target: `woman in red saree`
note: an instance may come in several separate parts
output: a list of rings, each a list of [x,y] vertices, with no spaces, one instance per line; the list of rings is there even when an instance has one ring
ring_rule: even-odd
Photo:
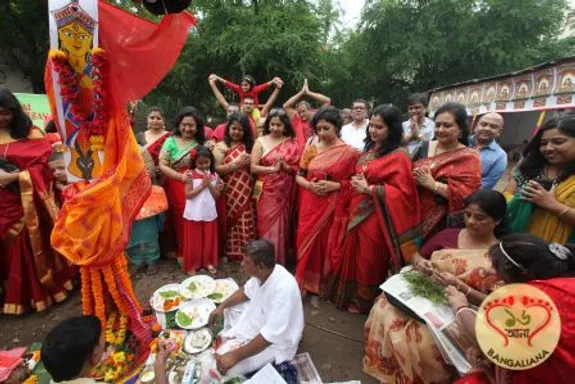
[[[173,135],[167,138],[162,147],[159,158],[159,166],[161,171],[166,178],[164,186],[168,199],[169,205],[169,218],[173,226],[177,239],[178,244],[177,251],[177,257],[179,262],[183,262],[182,243],[184,232],[185,220],[183,216],[186,200],[184,190],[185,173],[189,168],[191,162],[190,155],[190,150],[199,145],[203,145],[206,141],[204,131],[204,123],[197,110],[193,107],[185,107],[180,112],[177,118]]]
[[[572,382],[575,372],[575,313],[572,309],[575,305],[575,245],[571,244],[566,246],[556,243],[551,243],[529,234],[512,234],[502,238],[500,243],[492,247],[489,252],[493,266],[505,284],[527,284],[535,287],[547,294],[557,308],[561,322],[561,332],[558,345],[549,358],[535,368],[513,371],[494,366],[485,358],[480,358],[483,371],[475,372],[472,378],[463,378],[457,383],[498,384],[528,384],[532,383],[545,384]],[[449,286],[448,297],[452,308],[459,309],[456,316],[469,336],[475,337],[475,311],[461,309],[469,306],[466,296]]]
[[[216,144],[213,151],[215,160],[216,170],[223,179],[226,185],[225,191],[226,219],[226,254],[229,260],[242,261],[245,248],[250,241],[254,240],[256,236],[255,219],[255,207],[253,197],[254,181],[250,171],[250,155],[254,142],[251,128],[248,118],[242,113],[232,113],[229,118],[225,130],[224,140]]]
[[[347,219],[347,212],[345,208],[345,198],[350,192],[350,178],[355,172],[355,166],[360,155],[359,151],[341,141],[339,136],[342,125],[342,121],[338,110],[334,108],[325,108],[319,110],[312,119],[311,125],[319,139],[318,144],[311,143],[306,147],[300,162],[300,170],[295,179],[300,187],[299,214],[296,239],[297,259],[296,277],[303,292],[319,294],[323,284],[323,268],[325,264],[325,260],[331,258],[331,253],[333,241],[330,241],[333,225]]]
[[[257,201],[257,232],[259,237],[267,239],[274,244],[276,260],[279,264],[284,264],[291,240],[293,224],[292,219],[292,211],[295,201],[296,187],[295,178],[300,154],[291,122],[284,109],[278,108],[270,111],[266,119],[263,130],[263,136],[257,139],[251,154],[251,171],[258,176],[254,189],[254,197]]]
[[[476,150],[467,147],[469,132],[467,122],[467,114],[464,106],[457,103],[448,103],[439,108],[435,114],[436,132],[436,140],[424,144],[414,156],[414,175],[415,181],[419,188],[420,208],[422,222],[421,229],[423,237],[427,239],[446,227],[463,226],[462,212],[464,208],[464,200],[481,187],[481,166],[479,154]]]
[[[417,249],[419,217],[419,202],[416,187],[412,177],[412,168],[409,154],[399,147],[402,139],[401,113],[397,107],[386,105],[375,108],[372,114],[366,146],[367,151],[359,159],[351,184],[354,191],[348,210],[348,220],[346,225],[341,226],[335,240],[342,242],[333,259],[328,261],[327,270],[331,280],[329,296],[336,304],[339,309],[355,312],[368,312],[378,294],[378,287],[386,279],[389,271],[397,272]]]
[[[39,129],[34,127],[11,92],[5,89],[0,89],[0,274],[0,282],[6,289],[0,303],[0,312],[8,314],[22,314],[28,310],[42,311],[53,303],[65,300],[72,288],[73,270],[65,259],[51,249],[50,242],[50,235],[58,210],[52,191],[52,172],[46,163],[52,152],[52,148]]]

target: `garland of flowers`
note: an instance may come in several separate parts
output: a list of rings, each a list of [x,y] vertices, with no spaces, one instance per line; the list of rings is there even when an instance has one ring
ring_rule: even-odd
[[[81,289],[82,301],[83,313],[87,315],[93,314],[93,303],[91,291],[92,291],[91,286],[91,281],[90,274],[89,270],[85,267],[80,267],[81,283]]]
[[[67,54],[63,51],[59,50],[52,50],[49,55],[55,71],[59,77],[60,93],[64,103],[70,106],[69,110],[74,120],[80,122],[80,131],[83,131],[88,138],[91,144],[91,149],[95,151],[104,149],[104,138],[103,134],[107,120],[105,102],[106,98],[105,93],[104,68],[106,63],[105,52],[102,48],[94,48],[91,52],[91,59],[93,67],[92,77],[93,83],[92,96],[93,94],[93,102],[92,106],[93,116],[91,120],[88,120],[88,115],[81,108],[80,86],[79,82],[80,78],[79,74],[73,69],[69,63]]]
[[[91,280],[92,292],[94,299],[94,314],[101,320],[102,326],[106,326],[106,318],[105,316],[106,312],[104,294],[100,273],[100,270],[93,269],[89,271],[91,275]],[[86,266],[81,268],[87,268]]]

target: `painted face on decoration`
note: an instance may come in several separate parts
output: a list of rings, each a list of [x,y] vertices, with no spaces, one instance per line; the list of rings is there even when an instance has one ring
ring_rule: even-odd
[[[540,142],[540,152],[551,165],[565,165],[575,161],[575,137],[571,137],[563,133],[557,128],[552,129],[549,129],[543,132]]]
[[[387,125],[381,116],[377,115],[373,115],[370,120],[369,127],[369,133],[371,141],[379,145],[383,144],[389,136],[389,129]]]
[[[165,123],[163,118],[160,112],[156,111],[150,112],[147,118],[148,129],[156,130],[160,130],[164,128]]]
[[[320,141],[326,143],[330,143],[337,139],[337,134],[335,125],[329,122],[324,119],[320,119],[316,125],[315,131]]]
[[[445,112],[438,115],[435,120],[435,134],[440,144],[447,146],[452,145],[456,143],[458,139],[462,132],[455,119],[455,117],[451,112]]]
[[[84,59],[91,49],[93,44],[93,37],[92,33],[79,23],[75,21],[58,29],[58,35],[60,40],[61,46],[60,48],[69,54],[70,56]]]
[[[190,139],[194,138],[197,132],[197,127],[195,119],[191,116],[185,116],[180,123],[179,128],[179,130],[183,139]]]
[[[229,135],[232,141],[237,143],[238,142],[242,142],[244,135],[244,129],[240,122],[239,121],[235,121],[230,125],[229,130]]]

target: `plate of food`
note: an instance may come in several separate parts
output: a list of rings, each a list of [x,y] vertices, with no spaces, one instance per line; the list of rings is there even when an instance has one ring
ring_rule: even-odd
[[[196,354],[200,353],[209,348],[211,344],[213,339],[212,334],[209,329],[203,328],[196,331],[190,331],[187,336],[184,342],[184,351],[190,354]]]
[[[195,275],[183,281],[180,285],[180,291],[181,295],[187,299],[195,299],[204,298],[213,293],[216,287],[216,282],[212,277],[205,275]]]
[[[239,289],[238,285],[231,277],[226,279],[220,279],[215,281],[215,289],[213,293],[206,297],[214,302],[214,303],[219,304],[223,302]]]
[[[153,309],[158,312],[170,312],[178,310],[180,306],[180,304],[184,299],[180,292],[180,284],[169,284],[160,288],[154,292],[150,300],[150,303]]]
[[[216,309],[215,305],[212,301],[202,298],[186,302],[181,305],[176,315],[175,319],[176,323],[180,328],[185,329],[192,330],[201,328],[207,325],[209,321],[209,317],[212,311]]]

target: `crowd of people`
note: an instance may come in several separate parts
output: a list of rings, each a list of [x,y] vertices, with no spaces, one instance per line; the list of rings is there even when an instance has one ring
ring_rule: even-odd
[[[198,108],[182,107],[171,128],[159,107],[148,110],[146,130],[136,135],[158,198],[150,201],[157,206],[135,222],[126,256],[138,269],[137,275],[156,273],[158,258],[177,259],[184,273],[192,275],[203,269],[214,275],[222,262],[243,260],[247,245],[257,239],[266,239],[274,246],[275,263],[292,267],[302,295],[317,295],[334,303],[339,309],[355,313],[369,313],[364,371],[384,382],[448,382],[453,376],[425,327],[386,301],[378,286],[408,264],[446,286],[457,314],[465,320],[469,303],[478,304],[497,286],[524,281],[544,289],[555,301],[564,323],[573,318],[568,306],[574,299],[575,253],[568,245],[574,235],[575,217],[575,117],[567,114],[549,119],[528,143],[518,167],[513,171],[502,194],[493,190],[507,169],[507,156],[497,142],[505,121],[498,112],[481,115],[472,127],[464,105],[448,102],[427,118],[427,96],[419,93],[409,97],[407,122],[398,108],[388,103],[371,108],[365,100],[357,98],[347,110],[332,107],[330,97],[311,91],[306,79],[300,91],[279,108],[273,106],[284,83],[279,77],[257,87],[252,77],[246,75],[238,86],[212,74],[208,79],[217,101],[227,113],[227,121],[213,129],[207,126]],[[2,255],[3,313],[18,314],[30,309],[39,310],[66,298],[74,271],[49,245],[50,226],[58,210],[55,194],[65,203],[65,186],[60,155],[31,123],[10,91],[0,90],[0,251]],[[575,351],[570,330],[564,330],[559,348],[563,350],[537,369],[542,378],[549,367],[568,376],[573,370]],[[240,96],[240,104],[227,101],[218,86],[221,82]],[[259,105],[258,94],[269,87],[275,88],[264,106]],[[308,99],[320,105],[314,111]],[[519,383],[524,373],[514,373]]]

